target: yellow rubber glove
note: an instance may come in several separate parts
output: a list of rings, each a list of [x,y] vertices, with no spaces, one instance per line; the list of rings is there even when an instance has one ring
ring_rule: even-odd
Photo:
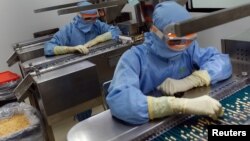
[[[89,53],[89,49],[88,49],[87,45],[83,44],[85,45],[79,45],[75,47],[78,52],[82,54],[88,54]]]
[[[185,98],[165,97],[167,96],[159,97],[151,97],[149,96],[147,97],[148,107],[149,118],[152,119],[159,118],[175,114],[187,114],[202,115],[206,115],[214,119],[217,119],[218,117],[223,115],[223,109],[221,105],[218,101],[214,99],[209,96],[205,95],[205,96],[189,99]]]
[[[78,52],[83,54],[87,54],[89,51],[87,47],[83,45],[79,45],[77,46],[72,47],[66,46],[56,46],[54,49],[54,54],[56,55],[60,55],[72,53]]]
[[[161,91],[166,95],[173,95],[176,93],[180,92],[184,92],[195,87],[204,86],[204,85],[208,86],[210,83],[210,77],[207,71],[205,70],[199,70],[194,72],[190,75],[185,78],[178,80],[170,78],[168,78],[161,84],[156,88]]]
[[[104,42],[108,40],[111,40],[112,39],[112,35],[111,32],[107,32],[103,34],[96,37],[95,39],[91,40],[84,45],[88,48],[89,48],[99,43]]]
[[[57,55],[61,55],[71,53],[77,52],[77,51],[74,47],[62,46],[56,46],[54,49],[54,54]]]

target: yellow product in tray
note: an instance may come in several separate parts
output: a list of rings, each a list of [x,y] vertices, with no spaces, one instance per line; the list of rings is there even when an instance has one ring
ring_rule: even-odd
[[[22,114],[19,114],[15,115],[9,118],[4,119],[0,119],[0,138],[3,137],[8,136],[19,131],[23,130],[29,126],[30,124],[28,118],[27,119],[26,115]]]

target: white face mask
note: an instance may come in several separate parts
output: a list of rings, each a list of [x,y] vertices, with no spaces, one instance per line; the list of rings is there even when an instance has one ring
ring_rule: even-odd
[[[160,39],[164,41],[171,50],[178,51],[182,51],[186,49],[196,38],[197,36],[197,34],[189,34],[185,36],[181,37],[177,37],[175,34],[171,33],[164,33],[159,30],[156,26],[152,25],[150,29],[151,32],[155,33],[155,35],[157,35]]]

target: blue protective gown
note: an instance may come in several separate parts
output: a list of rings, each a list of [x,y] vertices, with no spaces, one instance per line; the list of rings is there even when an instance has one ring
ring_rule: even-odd
[[[109,25],[98,20],[95,21],[97,22],[92,23],[88,23],[83,20],[78,14],[73,20],[72,22],[64,26],[55,34],[51,40],[46,43],[44,49],[45,55],[49,56],[54,55],[54,50],[55,46],[74,46],[84,44],[89,41],[93,39],[97,36],[110,31],[112,34],[112,39],[118,40],[118,35],[122,34],[121,33],[118,27],[112,26]]]
[[[162,52],[157,52],[157,50],[154,50],[156,44],[152,43],[146,43],[136,46],[125,52],[120,59],[110,86],[108,90],[109,93],[106,99],[112,113],[116,117],[129,123],[134,124],[141,124],[147,122],[149,119],[148,112],[147,95],[159,96],[159,93],[157,93],[156,88],[159,85],[167,78],[181,79],[191,74],[195,70],[207,70],[211,78],[211,83],[213,84],[221,80],[228,78],[232,73],[232,69],[230,61],[228,55],[219,53],[216,49],[212,47],[204,48],[200,48],[197,42],[195,42],[186,50],[180,54],[174,57],[168,58],[161,57],[158,55]],[[152,33],[146,33],[146,40],[152,40]]]
[[[148,122],[149,120],[147,97],[148,95],[155,96],[162,96],[156,89],[166,78],[182,79],[191,74],[195,70],[207,70],[211,79],[211,85],[219,81],[230,77],[232,73],[232,68],[229,57],[228,55],[219,53],[214,47],[200,48],[197,42],[195,40],[186,50],[179,52],[170,50],[165,43],[161,40],[153,33],[145,33],[145,40],[143,44],[133,47],[125,52],[120,59],[116,68],[112,81],[108,90],[109,93],[106,99],[111,111],[112,115],[126,122],[133,124],[140,124]],[[163,21],[169,23],[183,19],[183,12],[178,20],[178,6],[172,2],[168,2],[170,3],[167,8],[161,5],[164,10],[176,11],[171,13],[173,16],[164,14],[164,17],[171,18],[164,21],[163,17],[158,17],[162,19],[157,23],[153,23],[159,28],[164,27],[159,22]],[[154,13],[155,18],[159,13]],[[161,10],[156,11],[161,13]]]

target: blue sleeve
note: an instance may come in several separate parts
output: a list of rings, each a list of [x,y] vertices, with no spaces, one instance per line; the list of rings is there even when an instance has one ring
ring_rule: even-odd
[[[108,90],[109,92],[108,96],[106,98],[108,104],[110,108],[112,115],[122,120],[131,124],[141,124],[145,123],[149,121],[148,112],[147,98],[142,92],[140,89],[139,79],[140,65],[138,58],[135,55],[130,49],[123,54],[116,68],[115,73],[110,86]]]
[[[194,45],[189,48],[189,50],[188,50],[191,55],[192,60],[194,65],[198,65],[196,66],[199,67],[200,70],[207,70],[210,76],[211,80],[211,84],[217,83],[219,81],[229,78],[232,74],[232,66],[228,55],[220,53],[217,49],[213,47],[201,48],[199,47],[197,42],[195,42]]]
[[[54,48],[57,46],[65,46],[69,44],[69,38],[70,34],[68,30],[69,30],[69,25],[68,25],[66,26],[65,26],[61,28],[60,29],[53,37],[50,41],[46,42],[44,48],[44,52],[46,56],[50,56],[54,55]]]
[[[107,24],[98,20],[97,19],[98,29],[100,33],[100,35],[105,33],[107,32],[111,32],[112,36],[112,39],[117,40],[118,40],[119,36],[121,33],[120,29],[116,26],[110,25]]]

